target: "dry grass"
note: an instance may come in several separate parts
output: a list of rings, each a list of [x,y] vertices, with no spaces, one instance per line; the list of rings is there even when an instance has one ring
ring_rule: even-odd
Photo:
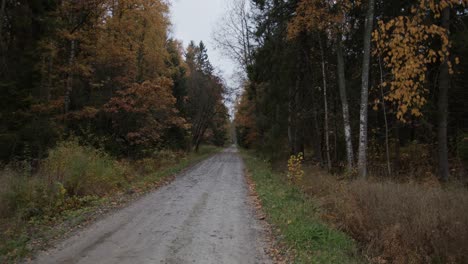
[[[168,182],[174,175],[190,165],[207,157],[220,149],[212,146],[203,146],[198,153],[187,153],[167,151],[160,151],[154,154],[151,159],[118,161],[104,152],[90,147],[79,145],[75,140],[59,143],[55,148],[50,150],[48,158],[40,162],[34,171],[27,161],[16,164],[12,164],[0,169],[0,263],[16,263],[32,251],[46,245],[55,236],[79,226],[83,222],[91,221],[101,213],[101,208],[114,208],[120,204],[130,201],[135,197],[160,186]]]
[[[324,208],[323,217],[360,242],[363,253],[372,263],[468,263],[468,191],[456,184],[442,187],[432,181],[428,181],[424,184],[413,183],[376,182],[360,180],[338,180],[333,176],[329,176],[317,169],[308,168],[303,185],[305,192],[318,198]]]

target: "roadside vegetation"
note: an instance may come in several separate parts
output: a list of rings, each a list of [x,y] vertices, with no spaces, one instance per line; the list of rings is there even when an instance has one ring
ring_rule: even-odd
[[[346,233],[357,241],[361,252],[371,263],[467,263],[468,248],[464,246],[468,241],[468,189],[457,183],[452,183],[442,186],[436,181],[414,182],[398,182],[386,180],[339,179],[340,175],[330,175],[320,167],[313,166],[304,168],[305,173],[304,180],[298,186],[304,193],[318,201],[318,205],[323,210],[322,218],[332,225]]]
[[[295,256],[296,263],[467,263],[468,249],[459,245],[465,245],[468,240],[468,212],[468,190],[458,183],[452,183],[441,186],[437,180],[429,181],[397,182],[373,178],[369,180],[355,179],[338,175],[331,175],[324,169],[293,156],[289,161],[287,170],[284,166],[277,166],[273,170],[270,162],[251,151],[242,151],[249,172],[253,179],[267,217],[267,221],[271,223],[280,242],[285,242],[288,248]]]
[[[248,173],[255,183],[255,190],[260,198],[263,210],[266,215],[266,219],[272,226],[274,234],[284,246],[282,254],[293,254],[294,263],[362,263],[357,248],[356,242],[350,237],[343,232],[327,224],[321,217],[323,212],[318,201],[311,197],[306,195],[300,188],[289,181],[286,173],[274,171],[269,163],[255,155],[254,153],[246,151],[242,151],[242,155],[245,161],[248,171]]]
[[[199,153],[188,153],[181,151],[157,151],[151,155],[141,160],[118,160],[110,156],[106,152],[87,146],[82,146],[75,140],[61,142],[49,152],[48,157],[40,162],[34,169],[28,163],[20,162],[10,164],[0,171],[0,263],[7,261],[15,262],[24,257],[29,255],[32,251],[46,247],[48,243],[89,222],[110,210],[123,206],[128,202],[142,194],[163,184],[178,172],[216,152],[220,149],[212,146],[201,146]]]

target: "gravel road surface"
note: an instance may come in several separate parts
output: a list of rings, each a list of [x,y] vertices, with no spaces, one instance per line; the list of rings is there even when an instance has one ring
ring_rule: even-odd
[[[253,209],[248,200],[248,191],[243,172],[243,163],[235,148],[231,147],[200,163],[177,177],[174,182],[149,194],[125,208],[106,217],[57,245],[54,249],[39,254],[33,263],[81,263],[88,264],[103,263],[182,263],[218,264],[227,263],[271,263],[264,251],[265,243],[262,225],[257,221]]]

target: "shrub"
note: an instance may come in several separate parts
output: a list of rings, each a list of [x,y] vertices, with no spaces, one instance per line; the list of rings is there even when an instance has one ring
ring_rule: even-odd
[[[304,174],[302,167],[303,157],[303,155],[304,154],[300,153],[296,155],[291,155],[288,161],[288,180],[291,182],[295,183],[299,183],[302,181]]]
[[[42,165],[40,173],[49,183],[60,182],[70,196],[76,195],[78,196],[95,195],[102,196],[120,188],[126,184],[126,180],[125,176],[126,172],[125,168],[107,154],[102,151],[86,146],[81,146],[75,141],[67,141],[61,143],[55,148],[50,151],[48,157]]]
[[[151,156],[137,160],[133,164],[134,170],[138,172],[139,175],[147,175],[156,171],[166,166],[171,165],[176,163],[185,156],[185,153],[183,152],[163,149],[163,150],[154,151]]]
[[[6,167],[1,173],[0,186],[0,217],[2,218],[11,217],[16,215],[23,219],[28,219],[34,216],[50,213],[52,209],[61,204],[65,198],[62,185],[58,183],[48,185],[42,178],[28,176],[27,174],[16,171]]]
[[[58,144],[54,149],[50,150],[48,158],[41,163],[38,172],[32,175],[30,167],[27,162],[8,166],[0,172],[0,218],[6,218],[14,216],[18,216],[23,219],[28,219],[34,216],[51,215],[66,209],[78,207],[94,196],[103,196],[119,189],[127,184],[125,167],[103,152],[90,147],[81,146],[75,141],[67,141]]]

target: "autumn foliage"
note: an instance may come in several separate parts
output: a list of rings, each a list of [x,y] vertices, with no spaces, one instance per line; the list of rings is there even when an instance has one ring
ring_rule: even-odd
[[[236,128],[238,136],[241,140],[241,144],[246,147],[254,146],[258,139],[258,134],[256,130],[255,121],[255,104],[249,100],[248,95],[245,91],[241,97],[236,106],[237,111],[235,117]]]
[[[221,114],[211,121],[204,121],[198,137],[198,145],[202,142],[211,142],[215,136],[217,144],[223,144],[226,137],[227,112],[223,103],[223,82],[218,80],[215,93],[206,83],[217,78],[214,73],[194,85],[188,85],[195,77],[184,55],[185,49],[179,41],[169,38],[169,3],[165,1],[127,0],[117,1],[105,0],[20,2],[16,5],[7,0],[5,10],[0,12],[1,30],[7,34],[0,34],[1,64],[1,95],[9,99],[1,114],[2,122],[0,140],[2,159],[8,161],[16,157],[22,159],[27,149],[31,158],[43,158],[58,139],[72,135],[83,137],[93,145],[103,147],[116,156],[133,156],[146,155],[157,150],[166,148],[191,149],[191,128],[196,126],[195,112],[189,111],[189,102],[196,101],[211,115],[215,104]],[[35,127],[42,127],[43,136],[35,133]],[[209,63],[205,48],[205,64]],[[208,131],[215,131],[206,137]]]
[[[162,136],[170,127],[178,127],[185,130],[188,126],[184,118],[180,117],[178,111],[175,107],[176,100],[171,93],[172,80],[168,79],[160,79],[157,84],[147,81],[141,84],[136,83],[124,90],[118,92],[118,95],[112,98],[104,107],[104,111],[109,114],[115,134],[120,139],[128,146],[135,146],[156,147],[164,142]]]
[[[389,93],[383,98],[397,106],[397,118],[404,121],[406,115],[417,117],[421,115],[421,108],[425,105],[427,101],[426,97],[429,92],[426,85],[428,65],[447,62],[449,66],[449,72],[453,74],[452,60],[450,58],[450,50],[451,45],[448,34],[446,29],[436,24],[431,24],[426,22],[428,13],[432,14],[435,18],[440,18],[440,13],[445,7],[449,7],[455,5],[465,5],[466,1],[441,1],[437,3],[434,1],[419,1],[419,5],[412,6],[410,14],[393,18],[387,21],[379,20],[377,29],[373,32],[373,39],[376,44],[375,55],[383,57],[384,64],[390,71],[392,76],[388,82],[385,81],[379,85],[385,87],[389,86]],[[457,65],[459,62],[459,58],[452,58]]]

